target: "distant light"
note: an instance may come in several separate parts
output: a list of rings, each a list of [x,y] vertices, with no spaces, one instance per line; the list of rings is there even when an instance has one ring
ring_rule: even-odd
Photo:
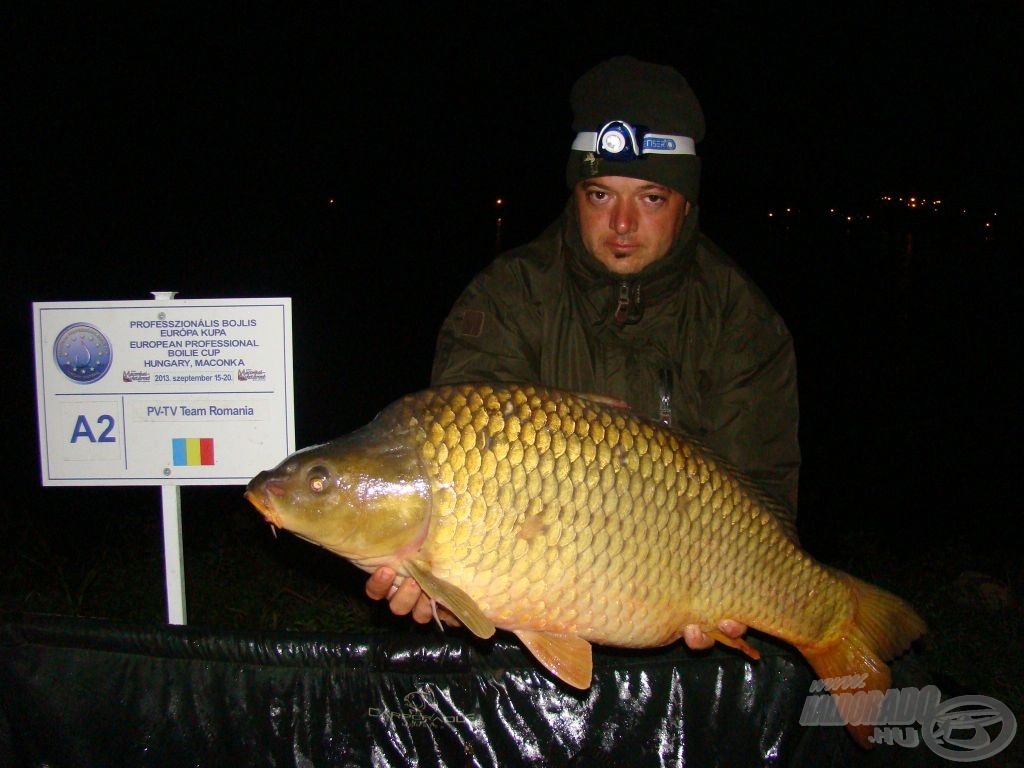
[[[830,214],[834,214],[836,212],[835,208],[830,208],[829,211]]]
[[[333,197],[328,199],[328,205],[333,205],[335,204],[335,200]]]
[[[985,222],[984,226],[987,228],[989,228],[992,226],[991,222]]]
[[[503,199],[501,198],[497,198],[496,200],[496,204],[497,206],[501,206],[503,203]]]
[[[786,211],[787,214],[792,212],[792,210],[789,206],[788,208],[787,206]]]
[[[773,213],[775,212],[768,212],[768,216],[769,218],[773,218],[775,214]]]
[[[847,222],[851,222],[853,219],[854,218],[850,215],[849,214],[846,218],[846,219]]]

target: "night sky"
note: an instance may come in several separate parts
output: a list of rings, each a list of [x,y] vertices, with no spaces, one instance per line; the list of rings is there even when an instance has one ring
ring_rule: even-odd
[[[294,304],[298,438],[301,445],[358,425],[396,395],[426,385],[437,326],[463,286],[494,254],[496,197],[505,199],[504,244],[528,240],[556,217],[567,197],[562,174],[571,137],[568,90],[580,73],[600,60],[623,53],[677,66],[695,88],[707,117],[701,214],[705,230],[757,276],[779,308],[800,317],[798,299],[778,288],[797,276],[747,255],[754,239],[748,224],[769,209],[864,205],[883,194],[940,196],[973,211],[999,211],[1003,242],[1013,250],[1022,175],[1020,100],[1022,20],[1019,4],[858,3],[826,11],[814,4],[715,3],[709,12],[684,3],[482,4],[318,3],[255,11],[246,4],[215,12],[175,2],[142,11],[137,5],[38,3],[3,14],[2,203],[7,213],[2,244],[9,297],[4,309],[8,380],[20,408],[10,409],[16,444],[24,447],[17,482],[33,486],[38,477],[29,305],[32,300],[146,299],[150,290],[178,290],[180,298],[292,296]],[[1012,344],[980,379],[1011,375]],[[839,410],[842,403],[817,402],[811,408]]]
[[[705,107],[709,132],[703,145],[705,213],[725,229],[729,211],[761,201],[859,199],[889,192],[949,196],[976,205],[1002,205],[1021,177],[1019,90],[1023,12],[920,2],[823,10],[809,2],[784,13],[726,1],[711,11],[670,10],[655,16],[600,3],[583,10],[540,11],[544,3],[473,12],[443,3],[398,5],[312,4],[318,10],[224,13],[165,3],[163,12],[100,4],[104,11],[72,9],[71,4],[31,3],[31,11],[8,13],[4,124],[6,203],[16,216],[4,244],[23,260],[87,254],[103,271],[81,275],[77,293],[118,295],[170,284],[188,294],[268,287],[254,262],[257,242],[304,251],[297,233],[310,237],[328,214],[343,233],[332,262],[341,267],[398,249],[474,259],[473,224],[489,230],[492,199],[505,196],[520,239],[531,236],[558,212],[565,195],[560,175],[570,140],[567,92],[578,74],[597,61],[622,52],[675,65],[688,77]],[[207,274],[181,282],[179,268],[192,257],[222,252]],[[148,263],[121,278],[106,271],[112,261],[122,266],[128,253]],[[30,288],[63,297],[64,286],[31,278]],[[332,282],[335,274],[304,274],[294,285]]]

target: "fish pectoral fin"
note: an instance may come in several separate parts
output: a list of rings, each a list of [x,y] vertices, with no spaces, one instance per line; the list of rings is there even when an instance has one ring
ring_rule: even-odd
[[[586,689],[591,685],[593,664],[591,646],[589,642],[574,634],[545,632],[532,630],[513,630],[517,636],[542,665],[557,677],[568,684],[580,689]]]
[[[738,637],[730,637],[720,630],[716,628],[704,630],[707,635],[716,641],[740,651],[753,660],[759,660],[761,655],[759,651],[754,648],[744,640]]]
[[[483,613],[475,601],[461,589],[450,583],[433,575],[427,567],[415,561],[406,561],[404,565],[410,576],[416,580],[427,595],[443,605],[455,615],[458,620],[477,636],[486,639],[491,637],[495,632],[495,626]]]

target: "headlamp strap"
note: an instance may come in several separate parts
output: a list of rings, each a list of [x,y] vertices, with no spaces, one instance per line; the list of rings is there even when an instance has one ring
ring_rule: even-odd
[[[647,154],[696,155],[695,144],[692,138],[680,135],[651,133],[641,126],[635,126],[625,121],[614,120],[607,123],[597,132],[579,132],[571,146],[574,151],[593,152],[606,159],[621,160],[631,160]]]

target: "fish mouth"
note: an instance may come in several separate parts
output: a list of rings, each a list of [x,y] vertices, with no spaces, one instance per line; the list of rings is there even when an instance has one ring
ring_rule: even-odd
[[[270,496],[265,486],[262,492],[258,492],[255,488],[249,487],[243,495],[264,517],[271,525],[279,528],[283,528],[282,520],[270,500]]]

